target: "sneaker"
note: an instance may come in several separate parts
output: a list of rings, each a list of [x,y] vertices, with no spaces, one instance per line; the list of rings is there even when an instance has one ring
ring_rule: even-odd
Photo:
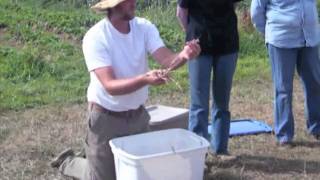
[[[225,162],[237,160],[238,157],[234,155],[232,155],[228,153],[218,154],[214,152],[210,149],[209,152],[209,154],[217,160],[223,162]]]
[[[59,154],[53,159],[51,160],[50,165],[51,167],[55,168],[59,168],[60,166],[65,160],[66,159],[71,156],[75,156],[75,155],[72,149],[70,148],[67,149],[63,151]]]
[[[296,145],[291,141],[286,141],[282,142],[276,142],[276,144],[277,146],[287,148],[285,147],[292,148]]]
[[[216,154],[217,159],[218,159],[223,162],[232,161],[233,161],[237,160],[237,156],[229,154]]]

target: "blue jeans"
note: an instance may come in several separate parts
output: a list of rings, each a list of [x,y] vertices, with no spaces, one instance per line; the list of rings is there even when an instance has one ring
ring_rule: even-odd
[[[275,133],[276,137],[279,142],[288,142],[292,141],[294,134],[294,119],[292,111],[292,97],[294,73],[295,73],[295,67],[300,77],[304,88],[305,104],[305,113],[306,115],[308,132],[315,135],[320,133],[320,63],[318,47],[306,47],[286,49],[284,48],[278,48],[270,44],[268,44],[269,55],[272,68],[272,75],[274,86],[274,90],[275,98],[274,103]]]
[[[208,123],[210,91],[210,84],[211,82],[213,99],[212,106],[212,132],[211,145],[216,154],[222,154],[227,153],[230,124],[229,102],[233,76],[235,71],[238,53],[228,54],[229,55],[217,56],[203,55],[194,60],[189,61],[190,96],[191,102],[190,102],[189,125],[189,129],[199,135],[204,137],[209,140],[208,129]],[[210,78],[213,73],[213,79]]]

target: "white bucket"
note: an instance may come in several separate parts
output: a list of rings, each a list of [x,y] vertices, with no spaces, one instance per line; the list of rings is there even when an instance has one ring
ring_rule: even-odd
[[[209,142],[205,139],[189,131],[182,129],[171,129],[167,130],[157,131],[114,139],[109,142],[114,155],[117,180],[202,180],[203,178],[205,159],[205,155],[208,150]]]

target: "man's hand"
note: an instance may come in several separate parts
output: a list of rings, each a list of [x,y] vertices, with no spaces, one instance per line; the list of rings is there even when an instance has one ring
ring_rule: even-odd
[[[163,70],[152,70],[148,72],[144,75],[145,81],[146,79],[147,84],[154,85],[159,85],[163,84],[167,82],[169,78],[167,73]]]
[[[193,39],[193,40],[186,42],[186,43],[183,49],[179,54],[180,57],[184,59],[189,60],[193,59],[199,55],[201,51],[200,45],[199,44],[199,40],[197,39]]]

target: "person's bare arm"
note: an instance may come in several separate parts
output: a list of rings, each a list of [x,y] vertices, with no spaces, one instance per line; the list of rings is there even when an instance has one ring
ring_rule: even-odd
[[[199,55],[199,54],[201,50],[197,40],[192,40],[194,41],[187,42],[182,51],[178,53],[175,53],[173,52],[169,49],[165,47],[162,47],[155,51],[152,55],[153,58],[160,64],[165,68],[170,68],[168,69],[173,70],[183,65],[186,61],[194,58]]]
[[[141,75],[136,76],[131,78],[116,79],[114,73],[112,66],[106,66],[108,67],[104,67],[93,70],[95,74],[102,84],[108,93],[114,96],[117,95],[121,95],[128,94],[137,90],[141,88],[146,85],[159,85],[165,83],[165,80],[158,75],[160,74],[159,70],[153,70]]]
[[[172,52],[171,50],[166,47],[162,47],[158,49],[152,54],[152,57],[164,68],[168,68],[173,65],[172,62],[174,59],[178,59],[181,63],[182,65],[185,60],[183,57],[179,57],[179,54],[177,53]]]
[[[188,9],[184,8],[183,8],[178,5],[177,7],[177,11],[176,15],[181,26],[184,32],[185,31],[186,33],[188,22]]]

